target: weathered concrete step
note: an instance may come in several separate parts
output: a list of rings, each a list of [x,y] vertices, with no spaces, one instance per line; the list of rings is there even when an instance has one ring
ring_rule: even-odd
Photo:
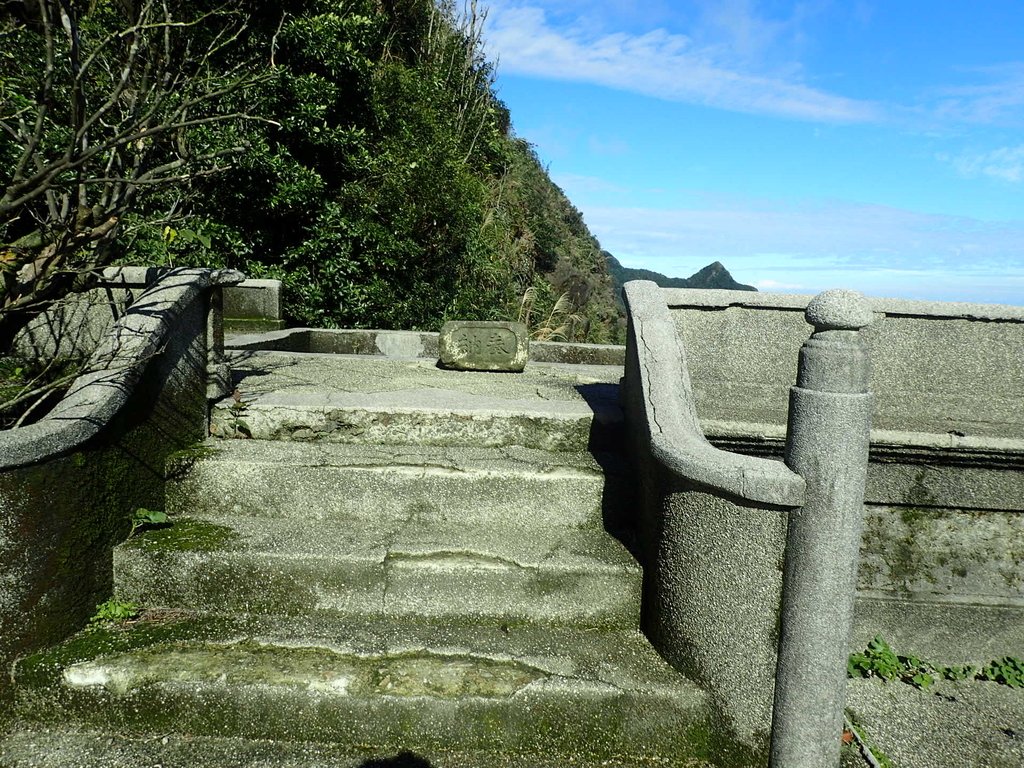
[[[950,664],[977,664],[1006,656],[1024,657],[1024,605],[989,605],[963,602],[941,601],[918,595],[889,596],[883,597],[860,593],[855,604],[853,647],[858,650],[863,649],[876,634],[883,634],[892,647],[902,653]]]
[[[18,713],[23,722],[115,731],[125,736],[151,734],[317,742],[390,752],[411,751],[442,767],[445,755],[454,752],[563,756],[567,759],[666,758],[679,761],[703,755],[709,740],[707,700],[701,691],[666,666],[638,632],[556,631],[552,632],[459,628],[456,637],[427,626],[417,631],[401,625],[353,625],[353,637],[332,642],[319,638],[304,640],[280,629],[248,636],[235,625],[154,618],[125,629],[85,633],[58,647],[21,661],[14,673],[19,692]]]
[[[613,446],[622,440],[622,414],[616,403],[521,401],[502,400],[454,391],[411,390],[384,394],[321,393],[313,394],[270,393],[253,398],[242,413],[236,413],[228,400],[214,405],[211,418],[211,434],[220,437],[242,436],[266,440],[321,441],[344,443],[501,446],[518,445],[544,450],[576,451]]]
[[[591,528],[538,529],[512,525],[479,527],[433,520],[362,520],[358,526],[309,523],[303,519],[237,518],[177,518],[171,527],[143,532],[114,550],[115,587],[120,598],[143,604],[251,613],[335,615],[354,614],[489,616],[509,621],[582,622],[635,627],[639,619],[641,569],[623,545],[603,530]]]
[[[496,448],[306,444],[256,440],[208,440],[203,448],[172,461],[166,501],[168,513],[296,517],[312,525],[339,524],[343,519],[406,519],[410,517],[460,520],[471,526],[488,521],[526,521],[539,526],[601,526],[603,517],[623,509],[622,499],[633,490],[621,455],[538,451],[515,446]]]
[[[360,443],[487,446],[518,445],[547,450],[579,451],[622,443],[622,414],[618,402],[618,381],[622,369],[614,366],[584,366],[541,364],[518,375],[439,370],[431,361],[366,357],[256,352],[234,362],[241,400],[225,399],[213,408],[211,433],[221,437],[246,435],[259,439]]]
[[[674,758],[633,755],[610,758],[591,758],[586,756],[473,752],[445,753],[427,758],[407,750],[378,750],[307,742],[169,735],[131,736],[115,731],[87,730],[64,728],[20,728],[0,744],[0,764],[7,768],[137,768],[149,766],[168,768],[437,768],[712,768],[712,763],[696,758]]]

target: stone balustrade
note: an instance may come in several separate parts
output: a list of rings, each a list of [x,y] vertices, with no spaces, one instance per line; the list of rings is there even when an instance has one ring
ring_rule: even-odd
[[[668,659],[713,691],[724,720],[755,753],[767,751],[774,702],[777,723],[802,724],[788,735],[776,728],[774,765],[834,765],[846,653],[878,632],[915,652],[960,663],[1024,651],[1020,622],[1024,608],[1024,471],[1024,308],[866,298],[833,291],[817,297],[657,288],[653,283],[630,283],[624,290],[630,316],[624,399],[644,500],[639,515],[645,562],[645,630]]]

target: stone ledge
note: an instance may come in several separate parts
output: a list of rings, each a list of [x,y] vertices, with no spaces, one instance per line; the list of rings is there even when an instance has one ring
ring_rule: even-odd
[[[242,279],[242,274],[229,270],[181,269],[167,271],[151,285],[112,327],[88,361],[85,372],[74,381],[66,395],[51,412],[37,423],[16,429],[0,431],[0,470],[40,463],[52,456],[64,454],[78,447],[95,435],[113,418],[130,397],[148,361],[159,354],[164,341],[175,329],[175,322],[187,306],[203,292],[215,286],[230,285]]]

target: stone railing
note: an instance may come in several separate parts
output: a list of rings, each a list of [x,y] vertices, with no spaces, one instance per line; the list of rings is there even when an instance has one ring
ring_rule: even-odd
[[[645,561],[645,629],[667,659],[708,686],[736,737],[758,752],[766,749],[773,710],[778,723],[800,723],[802,730],[773,734],[774,765],[832,765],[852,612],[855,644],[879,632],[916,652],[952,661],[979,661],[1001,654],[1021,654],[1024,584],[1019,551],[1024,515],[1024,310],[1008,307],[885,300],[855,300],[841,292],[817,298],[729,292],[659,289],[651,283],[632,283],[625,290],[631,323],[624,390],[630,431],[644,494],[640,523]]]
[[[57,405],[37,423],[0,432],[0,561],[5,565],[0,595],[0,661],[6,669],[12,657],[56,641],[82,625],[111,589],[111,546],[127,534],[132,513],[139,505],[162,509],[166,457],[203,439],[207,432],[207,398],[223,396],[228,384],[220,322],[220,289],[243,278],[238,272],[191,269],[157,270],[126,269],[107,273],[99,289],[38,319],[20,341],[21,354],[47,354],[87,360],[82,373]],[[0,715],[8,683],[6,674],[0,683]]]

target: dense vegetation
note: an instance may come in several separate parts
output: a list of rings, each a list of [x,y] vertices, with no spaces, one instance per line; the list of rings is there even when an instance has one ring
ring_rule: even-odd
[[[0,212],[0,237],[5,296],[1,318],[16,318],[18,299],[33,312],[48,268],[52,294],[84,284],[73,276],[111,262],[234,266],[253,276],[283,279],[290,320],[309,325],[435,329],[447,318],[514,318],[524,314],[575,341],[620,341],[623,327],[602,253],[579,213],[551,181],[528,144],[512,134],[508,111],[492,91],[492,71],[480,48],[481,17],[474,4],[462,9],[432,0],[291,0],[272,4],[242,0],[230,9],[202,0],[175,3],[171,17],[153,2],[36,0],[1,10],[3,72],[0,87],[0,181],[8,193],[37,167],[61,160],[37,196]],[[136,106],[155,85],[173,81],[145,110]],[[25,144],[39,135],[27,164]],[[122,187],[112,193],[107,188],[115,177]]]

